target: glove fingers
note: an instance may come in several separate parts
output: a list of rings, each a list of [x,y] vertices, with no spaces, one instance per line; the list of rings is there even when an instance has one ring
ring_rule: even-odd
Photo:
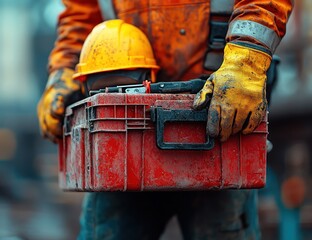
[[[50,114],[46,114],[44,121],[47,127],[47,132],[49,132],[53,134],[57,137],[61,137],[62,136],[63,128],[62,130],[63,124],[59,119],[55,118],[51,115]]]
[[[49,139],[51,139],[49,135],[51,134],[56,137],[53,138],[61,138],[62,136],[63,129],[62,128],[63,126],[62,121],[59,120],[48,114],[45,116],[44,123],[46,126],[46,131],[45,133]]]
[[[256,109],[256,111],[252,112],[249,113],[248,118],[246,118],[246,121],[243,127],[243,129],[242,133],[244,134],[248,134],[254,131],[255,129],[260,123],[264,117],[266,112],[266,105],[267,107],[266,101],[264,101],[260,103]]]
[[[219,135],[220,129],[220,122],[221,110],[220,106],[215,104],[211,104],[208,111],[207,127],[206,130],[207,134],[212,137],[216,137]]]
[[[64,103],[64,98],[62,94],[57,94],[53,96],[53,99],[51,103],[51,110],[50,114],[55,118],[57,118],[62,119],[64,115],[65,110]]]
[[[46,110],[48,108],[45,108],[43,103],[43,99],[41,99],[38,104],[37,107],[37,112],[39,123],[41,135],[45,137],[45,132],[47,132],[47,125],[45,119],[46,113],[47,115]]]
[[[53,142],[53,143],[57,143],[57,139],[56,136],[55,136],[51,133],[47,131],[44,133],[44,138],[46,138]]]
[[[203,109],[203,108],[207,107],[211,99],[213,91],[213,84],[211,80],[211,78],[209,78],[206,82],[202,90],[199,91],[196,95],[194,99],[194,101],[193,105],[194,109],[199,110]]]
[[[246,119],[247,123],[245,125],[247,126],[243,129],[242,133],[244,134],[248,134],[254,131],[255,129],[260,123],[264,116],[259,112],[254,112],[250,114],[248,119]]]
[[[232,133],[233,135],[236,134],[242,130],[247,116],[243,116],[244,112],[237,110],[235,113],[234,119],[233,120]]]
[[[49,132],[48,128],[49,128],[45,119],[41,119],[40,122],[41,135],[45,138],[47,138],[53,142],[56,143],[56,137],[52,134]]]
[[[221,109],[221,113],[220,132],[220,141],[223,142],[227,140],[230,136],[232,133],[233,121],[235,117],[235,113],[236,111],[232,108],[229,108],[225,109]]]
[[[44,116],[43,114],[38,114],[40,128],[40,132],[42,136],[45,136],[45,132],[47,132],[47,125],[45,121]]]
[[[58,108],[63,105],[61,98],[59,96],[55,98],[53,96],[45,94],[42,98],[38,104],[37,109],[38,116],[41,132],[44,137],[46,137],[55,142],[56,137],[58,137],[62,136],[62,121],[60,117],[59,116],[60,111],[58,111]],[[59,112],[54,112],[54,110],[56,110]],[[53,138],[53,134],[55,135]]]

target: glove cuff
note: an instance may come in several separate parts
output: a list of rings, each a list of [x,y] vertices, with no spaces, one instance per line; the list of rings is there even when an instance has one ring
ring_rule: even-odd
[[[264,47],[253,43],[242,41],[232,41],[228,43],[230,44],[237,45],[248,48],[255,50],[261,51],[261,52],[265,53],[271,57],[272,57],[272,55],[271,51]]]
[[[227,69],[239,73],[243,73],[244,72],[248,74],[251,73],[256,76],[265,76],[268,69],[271,63],[272,57],[267,53],[258,49],[252,48],[238,44],[230,42],[231,43],[227,43],[224,49],[224,60],[219,70],[223,69],[223,70]]]

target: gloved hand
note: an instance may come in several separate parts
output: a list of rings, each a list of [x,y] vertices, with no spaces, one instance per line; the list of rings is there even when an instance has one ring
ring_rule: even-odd
[[[271,62],[271,56],[262,51],[228,42],[224,50],[224,60],[221,67],[209,77],[201,91],[195,97],[193,107],[199,110],[209,106],[208,113],[207,130],[207,134],[212,137],[219,137],[222,142],[227,140],[231,134],[235,134],[242,130],[243,134],[251,133],[260,123],[266,112],[267,103],[266,96],[266,72]]]
[[[65,108],[69,105],[83,98],[83,93],[84,91],[81,82],[72,79],[72,75],[74,74],[74,70],[67,68],[57,70],[51,73],[48,80],[45,90],[38,104],[37,109],[38,117],[42,135],[47,138],[56,143],[58,139],[62,137],[63,130],[62,128],[65,111]]]

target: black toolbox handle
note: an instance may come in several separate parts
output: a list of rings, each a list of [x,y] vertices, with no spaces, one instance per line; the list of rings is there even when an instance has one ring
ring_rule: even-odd
[[[178,150],[176,149],[185,150],[211,150],[214,146],[214,140],[208,136],[206,136],[206,143],[186,143],[168,142],[164,142],[164,130],[165,122],[173,122],[177,121],[184,122],[188,121],[191,122],[207,122],[207,110],[196,111],[189,109],[173,109],[167,110],[160,107],[151,107],[151,117],[152,121],[156,123],[156,139],[157,145],[160,149],[167,150]]]

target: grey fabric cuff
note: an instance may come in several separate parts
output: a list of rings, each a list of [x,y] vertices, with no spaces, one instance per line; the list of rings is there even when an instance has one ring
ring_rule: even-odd
[[[229,37],[236,36],[249,37],[258,41],[265,45],[271,52],[271,54],[273,54],[281,40],[274,30],[271,29],[259,23],[247,20],[239,20],[231,22],[227,33],[227,38]]]

